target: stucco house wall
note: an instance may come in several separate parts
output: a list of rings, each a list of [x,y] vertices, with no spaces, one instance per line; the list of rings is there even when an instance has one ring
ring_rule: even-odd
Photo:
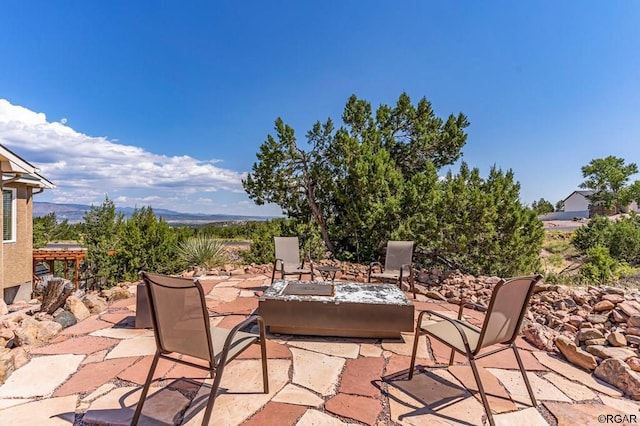
[[[17,300],[27,300],[31,298],[33,271],[33,196],[45,189],[55,187],[52,183],[38,174],[38,169],[0,144],[0,188],[3,195],[0,205],[0,230],[2,230],[3,239],[0,245],[0,294],[5,302],[12,303]],[[8,233],[5,241],[4,224],[5,211],[4,207],[5,193],[11,193],[11,210],[10,239]]]
[[[15,299],[17,295],[19,299],[23,299],[19,293],[20,287],[24,286],[30,288],[32,283],[33,267],[31,254],[32,252],[33,230],[32,226],[33,222],[33,216],[32,189],[24,185],[8,185],[2,187],[5,189],[12,188],[16,188],[16,230],[15,241],[7,242],[3,242],[3,247],[2,254],[4,267],[2,284],[3,290],[13,288],[13,291],[7,291],[5,299]],[[2,215],[0,215],[0,226],[2,219]]]

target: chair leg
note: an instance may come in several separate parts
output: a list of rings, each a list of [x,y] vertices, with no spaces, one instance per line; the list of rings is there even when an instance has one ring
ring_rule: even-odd
[[[456,350],[452,349],[450,354],[449,363],[450,366],[453,365],[454,360],[455,356],[455,351]]]
[[[537,403],[531,386],[525,370],[520,356],[516,346],[515,342],[511,344],[511,345],[515,355],[520,371],[522,375],[531,400],[534,407],[537,407]]]
[[[415,286],[415,280],[413,276],[413,273],[410,273],[410,283],[411,289],[413,293],[414,299],[417,299],[417,296]]]
[[[215,376],[210,393],[209,400],[205,412],[202,423],[203,426],[208,426],[212,413],[213,408],[217,394],[218,389],[221,381],[222,375],[224,369],[224,365],[219,365],[215,372]]]
[[[415,332],[413,346],[412,350],[412,354],[409,372],[408,379],[411,380],[413,376],[414,373],[415,363],[417,352],[417,347],[419,339],[421,335],[420,330],[420,326],[418,325]]]
[[[269,394],[269,385],[267,363],[266,341],[265,332],[265,326],[262,320],[259,324],[260,334],[261,356],[262,362],[263,384],[263,389],[265,394]]]
[[[275,280],[276,267],[274,266],[272,273],[271,282],[271,284],[273,284]]]
[[[482,402],[484,406],[487,416],[489,422],[491,426],[495,426],[494,420],[492,415],[486,394],[480,378],[479,372],[475,363],[475,360],[471,357],[469,357],[470,364],[480,393]]]
[[[160,352],[156,351],[148,374],[139,400],[131,422],[131,426],[136,426],[138,423],[146,397],[148,393],[152,379],[156,369],[160,356]]]

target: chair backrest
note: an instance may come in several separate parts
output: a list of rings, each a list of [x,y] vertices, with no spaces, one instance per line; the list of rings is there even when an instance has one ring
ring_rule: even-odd
[[[475,352],[477,353],[480,349],[497,343],[510,343],[514,341],[520,331],[520,327],[526,311],[530,297],[536,284],[543,277],[538,275],[534,276],[518,277],[507,280],[502,280],[497,284],[493,290],[492,295],[479,338],[479,342]]]
[[[388,241],[387,246],[385,260],[385,272],[395,273],[399,273],[402,265],[410,264],[412,263],[413,247],[413,241]],[[404,272],[409,272],[406,267]]]
[[[276,259],[282,259],[285,271],[298,269],[301,264],[300,260],[299,243],[298,237],[274,237],[275,247],[275,255]]]
[[[191,279],[141,272],[148,298],[157,347],[162,352],[175,352],[185,354],[205,360],[211,363],[215,363],[209,320],[202,287],[198,281]]]

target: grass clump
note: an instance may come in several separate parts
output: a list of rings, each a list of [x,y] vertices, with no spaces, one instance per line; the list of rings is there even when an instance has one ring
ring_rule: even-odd
[[[179,244],[178,254],[182,262],[189,266],[210,269],[224,264],[228,262],[228,257],[227,252],[222,241],[204,236],[196,236],[188,239]]]

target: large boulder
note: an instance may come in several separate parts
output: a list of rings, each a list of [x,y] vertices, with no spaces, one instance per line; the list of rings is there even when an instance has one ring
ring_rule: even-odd
[[[595,356],[603,359],[612,358],[618,358],[624,361],[630,358],[638,356],[638,352],[626,347],[608,347],[600,345],[592,345],[586,347],[586,351]]]
[[[67,298],[65,305],[65,309],[73,314],[78,322],[79,322],[89,317],[91,313],[84,303],[77,297],[72,295]]]
[[[540,324],[532,322],[529,322],[523,327],[522,332],[523,338],[530,343],[539,349],[550,351],[555,351],[554,340],[557,333],[551,329]]]
[[[107,301],[103,298],[94,293],[88,294],[83,297],[82,300],[85,305],[89,310],[93,314],[98,314],[106,311],[108,306]]]
[[[0,348],[0,384],[5,382],[10,375],[15,370],[14,355],[12,350],[8,348]]]
[[[575,343],[572,340],[565,336],[561,335],[555,339],[555,343],[562,355],[571,363],[589,371],[593,370],[597,365],[597,361],[593,355],[577,347]]]
[[[27,316],[21,316],[16,323],[14,331],[15,336],[14,341],[17,346],[37,346],[39,343],[38,337],[39,327],[39,321]]]
[[[107,299],[107,301],[111,302],[132,297],[132,295],[129,291],[127,287],[122,286],[118,285],[101,291],[101,295]]]
[[[39,328],[37,337],[39,344],[43,344],[48,342],[59,333],[63,329],[62,325],[52,320],[48,320],[46,321],[39,321]]]
[[[603,361],[594,371],[595,376],[623,391],[626,395],[635,400],[640,400],[640,375],[634,371],[623,361],[617,358],[610,358]]]
[[[73,313],[72,313],[68,311],[64,310],[59,313],[59,314],[55,316],[54,321],[60,324],[61,324],[62,328],[66,328],[76,324],[77,320]]]

